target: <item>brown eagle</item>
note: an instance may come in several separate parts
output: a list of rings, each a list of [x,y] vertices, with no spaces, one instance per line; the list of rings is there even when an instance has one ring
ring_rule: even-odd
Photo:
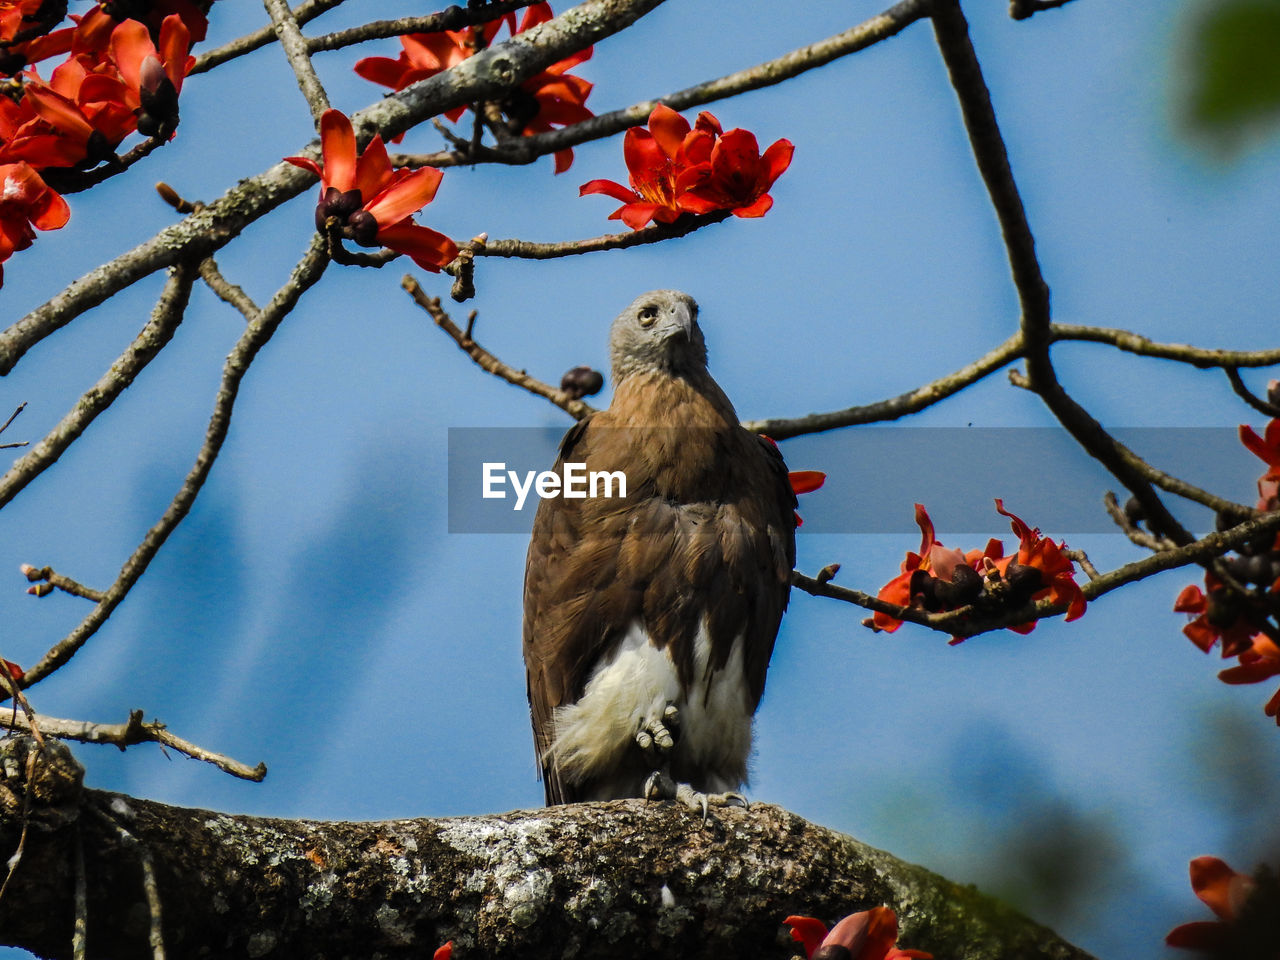
[[[694,300],[680,291],[658,290],[639,296],[613,323],[610,340],[614,393],[610,407],[579,422],[564,436],[554,471],[564,477],[565,464],[580,464],[578,476],[621,472],[625,477],[625,497],[600,485],[591,496],[542,498],[534,521],[524,584],[523,646],[535,744],[548,804],[645,796],[675,796],[705,813],[707,799],[746,803],[734,792],[747,782],[753,720],[782,615],[787,605],[795,553],[795,499],[784,462],[772,442],[742,428],[729,400],[707,371],[705,344]]]

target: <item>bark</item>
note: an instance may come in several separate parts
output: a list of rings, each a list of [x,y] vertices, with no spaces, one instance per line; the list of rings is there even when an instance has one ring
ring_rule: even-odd
[[[900,944],[933,952],[941,960],[992,958],[1085,958],[1089,955],[995,900],[766,803],[715,811],[709,824],[673,804],[615,801],[475,817],[358,823],[268,819],[188,809],[83,788],[66,769],[26,801],[30,738],[14,738],[0,748],[0,843],[6,854],[17,847],[24,815],[30,822],[21,859],[0,905],[0,941],[50,957],[71,957],[78,841],[84,844],[88,957],[150,957],[151,912],[144,889],[143,857],[152,863],[161,906],[164,950],[169,958],[220,956],[342,958],[422,957],[452,938],[456,957],[584,958],[673,957],[793,957],[798,953],[781,922],[790,913],[813,915],[829,922],[855,910],[888,903],[901,918]]]

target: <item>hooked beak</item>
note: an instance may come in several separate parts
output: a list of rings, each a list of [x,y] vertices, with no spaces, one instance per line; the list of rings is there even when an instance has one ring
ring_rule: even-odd
[[[681,339],[687,342],[691,341],[695,319],[695,312],[688,302],[680,301],[673,305],[668,316],[663,319],[663,325],[666,339]]]

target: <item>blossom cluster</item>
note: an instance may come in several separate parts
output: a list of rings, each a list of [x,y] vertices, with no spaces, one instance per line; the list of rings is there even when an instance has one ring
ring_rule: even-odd
[[[1220,643],[1223,659],[1237,658],[1237,665],[1219,672],[1219,679],[1230,684],[1252,684],[1280,676],[1280,647],[1269,630],[1275,627],[1269,618],[1280,598],[1280,534],[1272,533],[1242,545],[1235,554],[1222,559],[1222,567],[1245,591],[1234,590],[1211,572],[1205,571],[1203,590],[1194,583],[1182,589],[1175,602],[1173,610],[1190,615],[1182,632],[1206,654]],[[1261,436],[1246,424],[1239,427],[1240,442],[1267,465],[1257,483],[1259,498],[1255,508],[1266,513],[1280,508],[1280,419],[1270,420]],[[1280,723],[1280,689],[1265,704],[1264,713]],[[1232,526],[1239,518],[1230,517],[1223,521]]]
[[[1086,599],[1074,579],[1074,564],[1066,554],[1066,543],[1051,541],[1005,508],[1001,499],[995,499],[996,510],[1011,521],[1011,529],[1019,538],[1018,552],[1006,556],[1002,542],[992,538],[982,550],[963,551],[945,547],[935,536],[934,526],[923,504],[915,504],[915,516],[922,533],[920,552],[908,552],[899,574],[878,592],[879,599],[901,606],[939,613],[971,605],[984,612],[1017,608],[1029,601],[1045,599],[1066,607],[1066,621],[1076,620],[1085,613]],[[872,619],[876,628],[894,632],[904,622],[878,610]],[[1028,633],[1035,628],[1036,620],[1011,627],[1017,633]]]
[[[0,96],[0,264],[34,242],[34,229],[51,230],[64,226],[71,215],[65,200],[49,185],[50,171],[87,170],[114,160],[116,147],[134,131],[163,142],[172,138],[179,122],[178,99],[184,79],[195,61],[189,54],[191,43],[203,38],[208,25],[204,14],[188,0],[155,0],[139,3],[100,3],[83,16],[71,15],[74,26],[54,30],[66,8],[45,14],[54,5],[38,0],[3,0],[0,4],[0,72],[8,76],[7,96]],[[44,80],[35,64],[58,56],[67,56]]]
[[[402,50],[397,58],[369,57],[356,62],[355,71],[364,78],[397,91],[449,69],[491,44],[504,26],[515,36],[551,19],[553,14],[548,3],[542,2],[528,6],[517,26],[514,12],[466,30],[406,34],[400,37]],[[568,71],[592,57],[593,49],[588,47],[546,68],[506,94],[498,105],[506,119],[509,134],[526,136],[551,131],[557,127],[580,122],[594,116],[584,103],[594,85]],[[573,160],[573,150],[566,148],[555,152],[555,173],[568,170]],[[446,118],[456,122],[469,107],[461,105],[446,112]]]
[[[682,215],[729,211],[740,218],[762,217],[773,205],[768,191],[792,161],[793,145],[785,138],[775,142],[761,154],[755,135],[739,127],[725,132],[715,115],[702,111],[692,126],[677,112],[661,103],[649,114],[648,129],[630,128],[624,138],[624,156],[631,188],[607,179],[595,179],[581,186],[579,195],[604,194],[624,203],[609,216],[636,230],[651,222],[672,223]]]

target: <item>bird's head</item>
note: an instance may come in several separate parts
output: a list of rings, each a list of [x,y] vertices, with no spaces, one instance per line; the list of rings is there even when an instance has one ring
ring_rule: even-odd
[[[698,305],[689,295],[673,290],[656,290],[643,294],[631,303],[613,322],[610,340],[611,357],[615,384],[636,373],[659,372],[674,376],[691,376],[705,371],[707,358],[704,337],[697,323]]]

